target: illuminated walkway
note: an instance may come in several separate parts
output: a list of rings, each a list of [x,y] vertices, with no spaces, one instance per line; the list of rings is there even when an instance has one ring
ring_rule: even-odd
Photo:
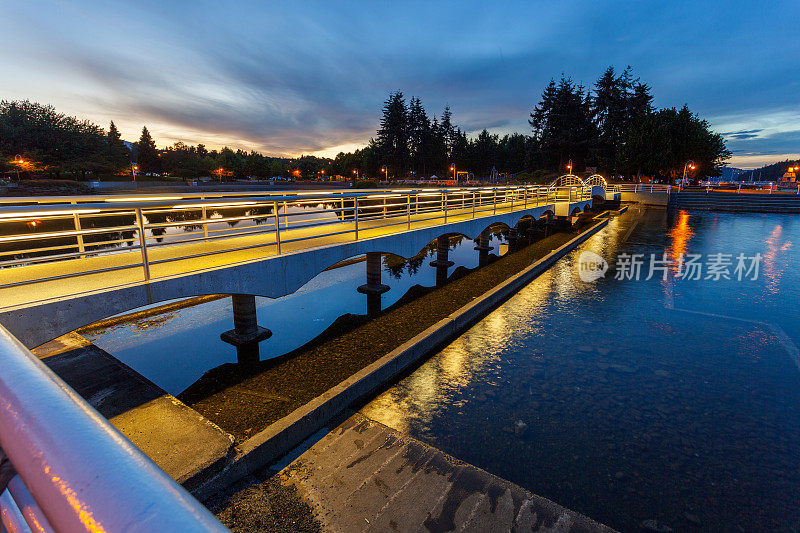
[[[20,208],[0,207],[0,222],[74,217],[84,224],[93,217],[137,216],[136,224],[108,228],[130,232],[115,241],[117,247],[94,252],[87,246],[77,251],[74,238],[102,230],[59,231],[44,236],[33,232],[30,247],[37,251],[55,248],[51,243],[71,237],[70,246],[61,245],[59,260],[17,260],[23,264],[0,270],[0,322],[30,348],[93,321],[158,301],[207,294],[242,294],[277,297],[292,293],[320,272],[342,260],[372,252],[412,257],[440,235],[461,234],[477,239],[493,224],[513,227],[524,217],[537,219],[546,214],[568,217],[591,204],[591,191],[578,188],[543,189],[526,187],[434,192],[408,191],[379,194],[360,193],[249,198],[245,201],[217,200],[203,204],[189,200],[86,203],[60,210],[51,205]],[[195,213],[202,218],[181,217],[177,221],[147,222],[158,214]],[[221,222],[226,220],[251,221],[233,230]],[[253,210],[273,208],[257,221]]]

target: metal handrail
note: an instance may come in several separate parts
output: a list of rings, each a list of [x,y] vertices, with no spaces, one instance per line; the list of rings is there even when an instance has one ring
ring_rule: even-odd
[[[657,184],[647,183],[629,184],[622,183],[613,185],[617,187],[619,192],[626,192],[635,193],[639,192],[656,193],[665,193],[670,192],[671,186],[667,184]]]
[[[9,500],[18,508],[32,531],[45,531],[37,517],[44,517],[53,531],[220,531],[228,531],[210,512],[148,458],[6,330],[0,325],[0,357],[3,367],[0,377],[0,446],[12,463],[17,474],[0,500],[0,506],[10,505]],[[9,523],[5,526],[10,530],[14,525]]]
[[[68,260],[73,272],[23,275],[0,284],[0,288],[115,270],[141,268],[145,281],[151,278],[150,265],[263,247],[270,254],[284,254],[283,244],[351,234],[358,241],[360,232],[396,226],[398,232],[438,220],[445,225],[456,217],[474,218],[496,213],[498,209],[518,211],[550,203],[591,199],[591,188],[575,186],[547,187],[519,186],[319,192],[254,194],[207,198],[203,200],[157,196],[142,199],[122,197],[83,203],[0,205],[0,271]],[[80,262],[94,256],[137,253],[140,258],[98,268],[82,267]],[[163,252],[160,258],[149,257],[148,250],[174,249],[180,245],[193,246],[182,253]],[[47,224],[55,225],[51,231],[36,231]],[[3,231],[4,223],[11,224],[15,231]],[[246,237],[258,237],[257,242],[241,242]],[[169,219],[170,214],[179,215],[178,219]],[[103,228],[104,216],[109,225]]]

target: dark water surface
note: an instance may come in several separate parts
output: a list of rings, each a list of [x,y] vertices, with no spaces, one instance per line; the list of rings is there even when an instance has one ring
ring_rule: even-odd
[[[655,520],[678,531],[691,530],[739,531],[800,530],[800,372],[796,345],[800,343],[800,216],[770,214],[734,214],[651,210],[623,215],[389,390],[361,409],[364,414],[566,506],[623,531],[636,531],[643,520]],[[615,280],[613,259],[621,252],[678,256],[682,253],[763,254],[758,280],[675,280],[676,264],[671,264],[668,279]],[[592,250],[612,262],[611,270],[600,281],[585,283],[577,276],[577,257],[582,250]]]

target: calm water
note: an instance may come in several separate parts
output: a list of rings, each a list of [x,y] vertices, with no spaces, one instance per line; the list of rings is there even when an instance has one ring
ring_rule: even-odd
[[[800,530],[800,373],[795,345],[800,344],[800,217],[788,215],[650,211],[626,213],[396,385],[362,408],[366,415],[615,528],[634,532],[643,520],[655,520],[676,530],[708,530],[727,531]],[[666,254],[762,253],[761,273],[757,281],[676,281],[674,263],[667,280],[615,280],[613,263],[605,278],[593,283],[582,283],[576,272],[577,257],[582,250],[592,250],[611,261],[620,253]]]
[[[219,338],[220,333],[234,328],[230,297],[87,333],[85,337],[172,394],[179,394],[209,370],[223,364],[236,362],[236,349]],[[355,289],[365,282],[365,263],[361,261],[320,273],[295,293],[277,299],[257,298],[258,324],[273,331],[273,336],[260,343],[260,358],[265,359],[285,354],[315,338],[343,314],[366,314],[366,297]],[[431,246],[425,254],[405,263],[395,256],[384,256],[383,283],[392,288],[382,296],[382,307],[388,307],[398,300],[414,285],[435,286],[436,269],[428,265],[435,257],[435,247]],[[450,274],[458,267],[474,268],[478,267],[478,253],[472,239],[451,239],[450,260],[456,264],[448,270]],[[508,250],[503,235],[497,232],[490,237],[496,253],[503,254]]]

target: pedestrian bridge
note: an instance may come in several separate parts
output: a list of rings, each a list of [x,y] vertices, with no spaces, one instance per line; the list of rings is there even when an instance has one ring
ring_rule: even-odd
[[[0,322],[27,347],[36,346],[94,321],[160,301],[209,294],[238,294],[278,298],[295,291],[326,268],[356,255],[386,253],[411,258],[436,238],[459,233],[473,239],[487,238],[491,226],[515,227],[523,218],[575,216],[599,198],[606,199],[607,187],[571,183],[567,185],[434,189],[412,189],[353,191],[177,194],[169,195],[58,197],[1,200],[0,214]]]

